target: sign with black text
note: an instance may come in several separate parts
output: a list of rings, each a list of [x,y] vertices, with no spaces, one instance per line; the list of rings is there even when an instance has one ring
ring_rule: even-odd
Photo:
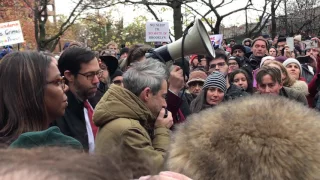
[[[20,23],[19,21],[10,21],[12,22],[0,23],[0,46],[2,46],[16,44],[24,42],[24,39]]]
[[[147,22],[146,25],[146,42],[170,42],[169,33],[169,23],[167,22]]]

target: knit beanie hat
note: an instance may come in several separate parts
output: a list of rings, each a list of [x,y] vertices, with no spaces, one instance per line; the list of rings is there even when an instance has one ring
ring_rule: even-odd
[[[117,69],[113,74],[111,77],[111,81],[115,78],[119,76],[123,76],[123,72],[121,70]]]
[[[227,90],[227,83],[225,78],[223,74],[219,72],[214,72],[208,76],[204,84],[203,89],[206,88],[215,87],[221,89],[225,94]]]
[[[196,70],[197,71],[192,71],[189,76],[189,82],[188,80],[187,85],[189,85],[189,83],[194,82],[205,82],[205,81],[207,77],[207,75],[204,71]]]
[[[287,59],[289,59],[287,57],[283,56],[278,56],[274,59],[277,61],[282,63]]]
[[[190,63],[191,65],[193,61],[197,58],[199,57],[196,55],[192,55],[190,59]]]
[[[293,63],[297,64],[299,67],[300,71],[300,75],[302,75],[302,67],[300,63],[297,59],[291,58],[286,59],[283,63],[283,64],[285,68],[288,64]]]
[[[228,58],[228,63],[230,59],[231,60],[235,60],[239,66],[240,68],[241,66],[241,62],[240,58],[233,56],[232,56]]]
[[[294,40],[296,40],[300,42],[301,42],[302,36],[300,35],[296,35],[294,38]]]
[[[244,46],[242,45],[237,44],[233,46],[231,52],[232,55],[234,51],[234,50],[239,49],[243,51],[243,53],[246,53],[246,50]]]
[[[262,67],[262,66],[266,60],[275,60],[275,57],[271,56],[265,56],[267,57],[263,57],[260,64],[260,67]]]

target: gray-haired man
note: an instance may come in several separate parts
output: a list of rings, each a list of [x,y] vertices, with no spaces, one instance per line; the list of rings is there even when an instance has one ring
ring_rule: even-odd
[[[99,128],[99,132],[96,138],[96,147],[95,152],[101,154],[108,153],[114,147],[120,148],[125,155],[130,155],[130,157],[137,157],[146,156],[159,171],[162,168],[167,149],[170,142],[169,129],[173,124],[172,115],[163,108],[167,106],[166,102],[167,88],[167,81],[169,74],[164,64],[158,61],[151,59],[136,63],[123,75],[123,80],[124,88],[114,85],[112,85],[97,105],[95,111],[94,118],[94,122]]]

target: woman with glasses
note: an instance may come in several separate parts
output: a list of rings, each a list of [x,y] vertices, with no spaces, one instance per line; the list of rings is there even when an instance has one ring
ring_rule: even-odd
[[[76,140],[70,137],[63,135],[57,127],[53,127],[49,128],[49,124],[59,117],[63,116],[68,103],[65,93],[68,89],[64,82],[64,78],[60,76],[60,73],[54,61],[49,57],[37,52],[15,52],[3,58],[0,64],[0,125],[0,142],[15,147],[29,148],[43,145],[60,146],[71,146],[77,148],[82,148],[81,144]]]
[[[228,73],[231,73],[236,70],[240,68],[241,66],[240,59],[237,57],[232,56],[228,58],[228,67],[229,65]]]

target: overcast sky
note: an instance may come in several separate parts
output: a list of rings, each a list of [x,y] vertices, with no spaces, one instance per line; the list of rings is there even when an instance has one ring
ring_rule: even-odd
[[[122,16],[124,17],[124,23],[127,24],[131,22],[134,18],[140,15],[146,15],[148,19],[153,20],[153,16],[149,13],[146,10],[142,5],[138,10],[134,11],[134,6],[130,6],[118,5],[117,8],[113,8],[113,16],[116,18]],[[227,26],[238,25],[245,23],[245,15],[244,11],[231,15],[224,19],[223,24]],[[74,6],[74,5],[71,0],[55,0],[56,6],[56,10],[57,14],[63,14],[68,15],[71,10]],[[233,0],[235,1],[231,4],[219,9],[219,13],[224,14],[225,14],[235,9],[237,9],[241,7],[244,7],[247,0]],[[172,18],[172,11],[168,11],[166,12],[161,14],[161,16],[164,20],[169,22],[171,27],[172,25],[173,27]],[[256,22],[258,17],[258,12],[248,12],[249,22]],[[257,8],[261,9],[264,4],[264,0],[254,0],[254,7]],[[195,7],[193,8],[201,9],[202,12],[202,7]],[[216,3],[220,2],[221,1],[217,0]],[[212,17],[214,18],[213,14]]]

